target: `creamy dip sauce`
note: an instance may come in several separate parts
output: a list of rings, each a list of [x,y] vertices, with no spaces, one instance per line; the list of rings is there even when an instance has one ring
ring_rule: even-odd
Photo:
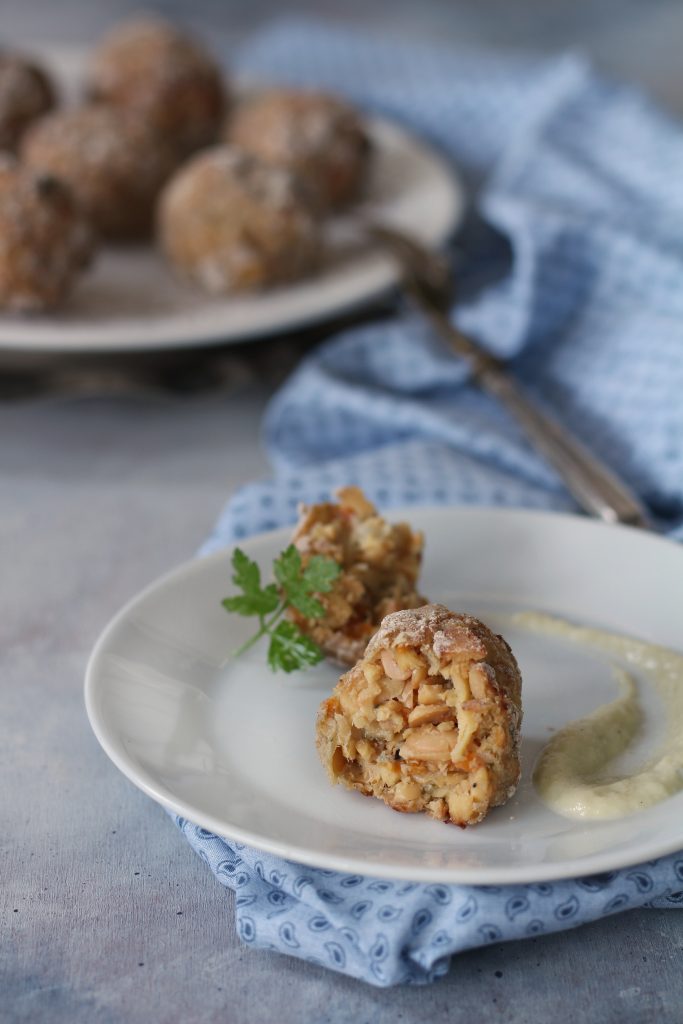
[[[532,630],[553,635],[618,657],[636,669],[646,679],[661,701],[667,723],[664,737],[655,755],[630,774],[609,775],[609,764],[630,746],[641,730],[645,716],[634,677],[616,665],[611,666],[622,692],[615,700],[559,730],[541,753],[534,769],[534,783],[543,800],[556,812],[570,818],[587,819],[611,819],[625,816],[654,804],[683,789],[683,655],[666,648],[595,629],[576,626],[558,618],[540,613],[524,612],[514,616],[514,623]]]

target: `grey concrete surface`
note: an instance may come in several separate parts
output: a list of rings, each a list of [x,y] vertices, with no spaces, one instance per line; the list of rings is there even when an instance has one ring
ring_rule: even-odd
[[[287,958],[246,950],[236,941],[231,896],[218,885],[161,811],[114,770],[89,731],[82,702],[82,677],[88,653],[100,630],[120,605],[153,578],[195,551],[224,501],[243,482],[267,471],[258,440],[258,423],[270,386],[245,379],[228,392],[183,398],[56,398],[0,403],[0,1021],[60,1024],[130,1024],[179,1021],[236,1024],[450,1022],[680,1024],[683,1020],[683,916],[666,910],[633,912],[560,935],[460,956],[447,978],[426,990],[380,991]],[[305,0],[297,9],[414,37],[540,49],[584,48],[606,69],[643,84],[676,111],[683,113],[683,5],[675,0],[575,0],[500,0],[422,1]],[[121,0],[96,4],[78,0],[0,0],[0,35],[7,38],[86,42],[107,23],[140,4]],[[274,0],[174,2],[152,5],[183,15],[228,50],[264,19],[286,10]]]
[[[585,51],[606,72],[639,83],[678,114],[683,114],[683,71],[681,67],[681,48],[683,41],[683,4],[678,0],[446,0],[312,0],[288,3],[277,0],[105,0],[88,4],[85,0],[2,0],[0,7],[0,38],[50,39],[63,43],[86,43],[117,18],[140,10],[155,10],[181,18],[211,40],[212,44],[229,56],[231,49],[267,20],[292,13],[321,17],[369,31],[388,32],[412,39],[459,45],[481,45],[550,53],[569,48]]]

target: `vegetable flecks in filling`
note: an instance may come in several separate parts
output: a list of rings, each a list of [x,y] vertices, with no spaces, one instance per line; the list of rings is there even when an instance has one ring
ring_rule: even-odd
[[[423,537],[406,523],[391,523],[384,519],[359,488],[350,486],[336,491],[337,501],[300,507],[300,518],[293,539],[305,566],[311,558],[322,556],[332,559],[342,568],[330,591],[320,598],[325,613],[315,620],[296,608],[288,613],[297,626],[331,657],[343,664],[352,665],[361,657],[369,640],[385,616],[400,609],[414,608],[424,604],[426,599],[418,592],[417,583],[422,557]]]
[[[318,747],[332,780],[377,797],[400,811],[423,811],[438,819],[464,825],[481,820],[492,805],[504,802],[516,785],[519,773],[517,738],[521,715],[519,671],[508,647],[474,618],[454,615],[440,605],[388,616],[361,661],[341,679],[332,697],[322,705],[318,728]],[[413,623],[414,628],[403,635],[390,626],[395,620]]]

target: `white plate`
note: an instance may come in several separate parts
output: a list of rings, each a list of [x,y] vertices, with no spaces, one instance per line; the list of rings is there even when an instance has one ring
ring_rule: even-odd
[[[380,251],[335,243],[333,239],[347,235],[348,217],[337,218],[330,228],[330,252],[321,271],[306,280],[253,295],[230,298],[212,298],[175,279],[151,246],[103,248],[92,270],[81,279],[64,309],[44,316],[0,316],[0,348],[34,352],[73,353],[140,351],[243,341],[283,332],[352,311],[379,297],[399,281],[394,262]],[[372,118],[367,124],[376,149],[365,209],[378,220],[403,228],[430,245],[442,245],[461,221],[464,208],[464,190],[452,166],[428,146],[394,123]],[[48,54],[70,93],[81,57],[65,52]]]
[[[673,647],[680,645],[683,602],[683,548],[653,535],[575,517],[536,512],[465,509],[409,509],[404,515],[427,536],[423,591],[455,609],[471,611],[505,633],[519,659],[524,681],[523,776],[516,797],[475,827],[462,831],[420,816],[397,814],[379,802],[329,784],[314,747],[314,722],[318,704],[330,691],[338,674],[328,664],[291,677],[270,674],[261,648],[221,669],[221,661],[248,633],[243,621],[222,611],[219,600],[231,591],[229,551],[187,564],[161,579],[123,609],[98,641],[87,670],[86,703],[91,725],[109,757],[139,788],[167,807],[211,831],[305,864],[384,877],[478,884],[533,882],[605,871],[647,860],[683,847],[683,793],[630,818],[602,823],[569,821],[552,813],[538,798],[529,779],[533,762],[553,730],[617,694],[609,667],[600,657],[554,638],[530,634],[510,625],[508,614],[521,609],[540,609]],[[290,531],[282,530],[245,541],[243,547],[266,568],[286,543]],[[654,712],[640,743],[644,750],[662,725]]]

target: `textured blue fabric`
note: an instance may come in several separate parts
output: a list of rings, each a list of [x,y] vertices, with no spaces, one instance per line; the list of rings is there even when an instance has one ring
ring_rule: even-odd
[[[237,932],[247,945],[290,954],[383,987],[398,984],[420,984],[433,981],[447,972],[452,955],[476,947],[555,932],[636,907],[683,907],[683,853],[632,868],[568,881],[511,886],[478,886],[423,884],[375,879],[305,867],[221,838],[180,818],[175,820],[194,850],[203,858],[220,883],[235,891]]]
[[[477,188],[477,206],[490,231],[474,233],[467,268],[471,276],[508,266],[498,281],[459,305],[456,320],[497,354],[510,358],[524,385],[625,477],[647,502],[660,528],[683,539],[683,132],[638,93],[600,80],[576,56],[547,60],[453,53],[364,39],[310,24],[286,23],[260,35],[243,55],[242,70],[262,78],[326,86],[345,93],[364,107],[399,119],[441,148]],[[265,438],[275,471],[273,479],[246,487],[229,503],[204,551],[294,520],[298,501],[323,500],[339,483],[359,483],[379,505],[470,503],[570,509],[574,506],[554,472],[533,452],[503,411],[468,385],[465,371],[416,320],[403,313],[390,322],[349,331],[311,354],[275,398],[266,417]],[[246,943],[291,953],[379,985],[429,981],[446,971],[450,955],[475,946],[566,928],[630,907],[683,905],[683,854],[596,878],[507,888],[407,885],[302,868],[226,841],[180,820],[184,834],[221,882],[236,890],[238,930]]]

